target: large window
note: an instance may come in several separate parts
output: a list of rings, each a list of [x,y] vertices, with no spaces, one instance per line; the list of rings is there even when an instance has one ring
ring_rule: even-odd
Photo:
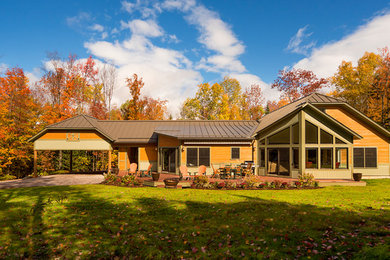
[[[325,131],[321,129],[320,132],[320,140],[321,144],[332,144],[333,142],[333,136]]]
[[[329,169],[333,168],[333,163],[332,165],[333,159],[333,148],[321,148],[321,168],[324,169]]]
[[[298,123],[297,123],[293,125],[292,128],[293,144],[299,144],[299,127]]]
[[[348,169],[348,148],[336,148],[336,169]]]
[[[289,127],[273,135],[268,138],[268,143],[271,144],[290,144],[290,129]]]
[[[318,142],[318,127],[311,123],[307,121],[305,123],[305,131],[306,139],[305,137],[306,143],[311,144],[317,144]]]
[[[240,159],[240,148],[231,148],[231,159]]]
[[[201,165],[210,166],[210,148],[187,148],[187,166],[192,167],[196,167]]]
[[[293,168],[298,169],[299,167],[299,148],[292,148],[293,154]]]
[[[318,168],[317,166],[318,158],[318,154],[317,156],[318,151],[317,148],[307,148],[306,151],[306,168]]]
[[[265,150],[264,148],[260,148],[259,150],[260,156],[260,167],[265,167]]]
[[[377,166],[377,148],[354,148],[354,167],[359,168],[376,168]]]

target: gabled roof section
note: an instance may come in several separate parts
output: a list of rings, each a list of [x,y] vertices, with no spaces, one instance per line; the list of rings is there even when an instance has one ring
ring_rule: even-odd
[[[273,125],[289,115],[291,115],[296,112],[305,107],[305,106],[310,104],[315,106],[318,104],[346,104],[346,103],[338,99],[318,93],[314,93],[307,96],[301,98],[278,109],[266,115],[260,119],[259,124],[253,133],[254,136],[259,132]],[[356,133],[349,129],[352,134],[360,138]],[[328,117],[330,116],[323,113]]]

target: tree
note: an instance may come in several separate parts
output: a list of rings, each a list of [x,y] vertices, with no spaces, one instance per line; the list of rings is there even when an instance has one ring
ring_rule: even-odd
[[[255,84],[254,84],[249,87],[246,88],[244,94],[244,100],[246,108],[250,120],[257,120],[261,118],[263,116],[264,112],[263,104],[265,99],[264,98],[263,94],[259,85]]]
[[[108,118],[111,119],[111,112],[110,114],[111,108],[111,103],[114,89],[115,89],[117,78],[117,71],[116,69],[113,65],[105,64],[104,65],[99,72],[99,78],[102,85],[102,91],[104,96],[104,100],[106,104],[106,106],[108,110]]]
[[[165,119],[165,115],[167,110],[166,105],[167,101],[164,100],[154,99],[150,97],[141,98],[141,90],[144,85],[142,78],[138,78],[138,74],[133,74],[133,77],[126,80],[128,86],[131,94],[131,99],[126,101],[121,107],[121,115],[124,120],[150,120]]]
[[[290,103],[304,96],[311,94],[328,85],[328,80],[323,78],[318,78],[312,71],[300,69],[293,69],[291,70],[283,70],[279,71],[277,78],[271,86],[273,88],[275,88],[282,92],[281,99],[287,99]]]
[[[363,57],[359,59],[356,67],[353,66],[351,62],[342,61],[342,62],[334,76],[331,79],[331,83],[336,86],[336,91],[340,94],[336,95],[363,113],[368,113],[368,106],[367,106],[374,83],[376,75],[376,72],[381,63],[381,59],[380,55],[366,52]]]
[[[14,68],[7,70],[4,77],[0,77],[0,166],[0,172],[11,174],[21,177],[27,175],[32,169],[32,160],[31,156],[33,148],[31,143],[27,140],[32,137],[36,129],[38,118],[38,105],[32,94],[28,84],[28,79],[21,68]]]

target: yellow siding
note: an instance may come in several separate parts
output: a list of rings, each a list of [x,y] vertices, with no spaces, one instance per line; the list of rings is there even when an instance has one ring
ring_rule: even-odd
[[[60,140],[65,140],[67,137],[67,132],[50,132],[46,133],[38,139],[43,139]],[[95,140],[104,139],[94,132],[81,132],[80,135],[80,140],[92,139]],[[77,132],[71,132],[74,133],[79,133]]]
[[[220,163],[237,164],[241,163],[247,160],[252,160],[252,148],[249,146],[239,147],[240,149],[240,159],[231,159],[231,150],[232,146],[212,146],[210,150],[210,158],[212,163]]]
[[[340,108],[330,108],[325,110],[327,114],[328,114],[357,133],[363,137],[362,139],[358,140],[354,140],[354,147],[364,146],[365,147],[378,147],[378,163],[389,163],[389,143],[371,128],[359,120],[358,120],[352,115],[345,111]]]
[[[127,158],[126,157],[126,148],[119,148],[118,157],[118,166],[119,170],[126,170],[126,163],[125,163]]]
[[[157,147],[155,146],[147,146],[145,147],[140,147],[139,150],[140,161],[157,161]]]
[[[175,147],[180,145],[179,139],[175,138],[162,135],[160,135],[158,136],[159,146],[162,147]]]
[[[45,133],[44,135],[39,138],[40,139],[49,139],[62,140],[66,139],[66,135],[65,131],[64,133],[54,133],[48,132],[50,133]]]

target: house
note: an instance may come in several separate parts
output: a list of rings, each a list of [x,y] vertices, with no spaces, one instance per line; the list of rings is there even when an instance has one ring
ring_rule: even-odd
[[[138,164],[140,169],[145,169],[151,164],[154,171],[174,173],[178,174],[180,165],[186,165],[193,173],[199,165],[206,165],[208,175],[212,172],[211,165],[232,164],[239,164],[245,161],[254,161],[255,173],[259,175],[285,176],[295,178],[301,173],[311,173],[318,179],[351,179],[352,172],[361,172],[365,178],[390,178],[390,132],[385,129],[346,103],[334,98],[316,93],[300,99],[266,115],[260,121],[228,120],[223,121],[181,120],[151,121],[120,121],[98,120],[90,116],[80,115],[49,126],[33,137],[35,161],[38,150],[106,150],[111,155],[111,150],[118,150],[118,168],[125,171],[133,161]]]

